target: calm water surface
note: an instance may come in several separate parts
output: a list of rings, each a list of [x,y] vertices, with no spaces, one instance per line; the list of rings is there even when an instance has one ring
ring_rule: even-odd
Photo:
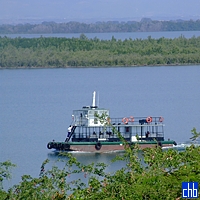
[[[166,67],[136,67],[112,68],[48,69],[28,69],[0,70],[0,162],[10,160],[18,166],[13,171],[13,179],[9,182],[9,186],[19,182],[22,175],[27,174],[38,177],[41,164],[48,157],[53,163],[57,158],[56,154],[46,148],[46,144],[53,139],[63,141],[67,132],[67,128],[71,122],[71,118],[72,110],[81,108],[92,103],[92,94],[95,89],[99,95],[98,102],[100,107],[109,108],[111,117],[148,116],[163,116],[165,120],[165,139],[169,138],[174,140],[178,143],[187,143],[191,135],[191,130],[194,126],[200,132],[200,89],[199,85],[200,81],[200,66],[186,66]],[[87,155],[76,153],[75,155],[82,163],[85,159],[89,162],[104,162],[109,164],[113,154],[105,154],[99,155],[93,154]],[[120,165],[113,165],[108,170],[115,170]]]
[[[83,33],[88,37],[86,38],[92,39],[96,37],[103,40],[111,40],[113,35],[116,39],[120,39],[123,40],[131,38],[132,39],[147,39],[149,35],[150,36],[155,39],[158,39],[162,37],[169,38],[177,38],[181,36],[185,36],[183,37],[188,38],[194,37],[192,36],[199,37],[200,35],[200,31],[168,31],[164,32],[132,32],[118,33],[114,32],[108,33]],[[69,33],[65,34],[0,34],[1,37],[8,36],[6,37],[14,38],[19,37],[30,38],[47,37],[56,37],[75,38],[79,38],[81,34],[79,33]]]

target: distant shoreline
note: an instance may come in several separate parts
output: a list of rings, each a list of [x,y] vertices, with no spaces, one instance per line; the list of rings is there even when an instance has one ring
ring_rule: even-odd
[[[11,67],[13,68],[9,67],[0,67],[0,70],[7,69],[13,70],[16,69],[65,69],[69,68],[78,69],[83,68],[81,69],[86,68],[84,69],[91,68],[122,68],[139,67],[175,67],[182,66],[186,67],[189,66],[187,67],[194,66],[200,66],[200,63],[196,64],[180,64],[158,65],[142,65],[126,66],[89,66],[91,67],[83,66],[75,66],[59,67],[54,66],[56,67]]]
[[[24,24],[18,24],[14,25],[10,24],[0,24],[0,34],[51,34],[56,33],[54,34],[63,33],[98,33],[121,32],[150,32],[173,31],[200,31],[200,19],[194,20],[171,20],[169,21],[153,20],[149,18],[144,18],[139,21],[126,21],[128,22],[113,21],[90,23],[83,23],[74,21],[58,23],[54,22],[43,22],[39,24],[32,24],[28,23]]]

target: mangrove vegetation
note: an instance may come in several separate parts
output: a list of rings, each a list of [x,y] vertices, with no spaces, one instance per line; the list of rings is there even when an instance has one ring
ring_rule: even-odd
[[[15,38],[4,37],[0,37],[0,68],[34,68],[45,67],[49,68],[54,67],[98,67],[121,66],[127,66],[176,65],[183,65],[200,64],[200,37],[193,37],[188,39],[183,36],[172,39],[164,38],[154,39],[150,36],[145,39],[124,39],[126,40],[117,39],[113,36],[110,40],[101,40],[96,37],[92,39],[89,39],[82,33],[79,38],[61,38],[54,37],[24,38],[19,37]]]

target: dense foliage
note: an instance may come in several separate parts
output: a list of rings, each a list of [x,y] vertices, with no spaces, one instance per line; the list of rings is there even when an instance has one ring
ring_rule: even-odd
[[[164,38],[154,39],[150,36],[146,39],[125,39],[124,41],[115,39],[113,36],[111,40],[101,40],[97,38],[89,39],[82,33],[79,38],[47,38],[43,37],[37,38],[16,38],[0,37],[0,67],[3,68],[30,67],[76,67],[115,66],[132,66],[155,65],[175,65],[179,64],[183,65],[192,64],[200,64],[200,37],[194,37],[187,39],[183,36],[177,38],[171,39]]]
[[[148,148],[140,152],[137,146],[129,147],[124,140],[124,142],[126,149],[124,156],[116,158],[118,160],[126,160],[127,166],[113,173],[105,173],[105,169],[106,165],[103,163],[84,165],[80,164],[71,154],[66,154],[69,158],[62,170],[55,166],[48,170],[46,166],[48,164],[48,160],[43,162],[41,168],[41,172],[38,178],[34,178],[29,175],[24,175],[21,182],[8,190],[10,191],[5,191],[0,187],[0,199],[31,199],[44,200],[55,199],[59,200],[66,199],[105,199],[109,200],[114,199],[150,199],[154,200],[159,199],[168,200],[175,199],[181,199],[182,193],[182,182],[200,182],[200,146],[191,145],[190,147],[187,147],[185,151],[179,152],[175,149],[171,149],[163,151],[160,147],[156,148]],[[8,177],[9,173],[8,167],[12,166],[11,162],[6,162],[0,164],[0,177],[3,177]],[[69,182],[69,176],[75,173],[88,177],[89,183],[85,184],[80,180],[76,180]],[[200,135],[195,128],[192,131],[193,135],[192,140],[196,140]],[[143,155],[142,160],[139,159],[138,155],[142,153]],[[2,178],[0,180],[2,182]]]
[[[200,20],[192,21],[194,20],[185,21],[181,20],[169,21],[162,21],[152,20],[149,18],[144,18],[140,21],[133,21],[123,22],[113,21],[103,22],[89,23],[91,24],[76,22],[61,23],[49,22],[44,22],[41,24],[20,24],[14,25],[6,24],[0,25],[0,34],[27,33],[43,34],[46,33],[90,33],[113,32],[141,32],[170,31],[200,31]]]

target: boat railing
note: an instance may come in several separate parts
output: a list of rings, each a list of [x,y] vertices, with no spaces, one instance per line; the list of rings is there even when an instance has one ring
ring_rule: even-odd
[[[126,125],[120,126],[122,125],[118,125],[114,126],[119,133],[125,138],[130,138],[130,137],[138,135],[139,138],[151,138],[164,137],[164,127],[162,126],[140,125]],[[81,126],[83,127],[77,127],[74,137],[79,138],[118,138],[117,132],[113,131],[113,129],[111,126],[105,127],[87,127]]]
[[[113,137],[113,139],[118,138],[118,135],[113,130],[113,126],[112,128],[113,125],[120,134],[125,138],[129,139],[133,136],[137,136],[142,140],[149,138],[148,139],[160,138],[164,137],[164,129],[163,118],[157,117],[134,117],[136,118],[131,117],[127,118],[128,117],[125,117],[121,118],[109,118],[109,122],[111,126],[89,126],[81,124],[82,125],[77,125],[77,127],[74,136],[76,138],[90,138],[107,139],[111,140]]]
[[[130,117],[114,118],[110,118],[110,123],[115,126],[116,125],[120,126],[121,125],[149,125],[153,126],[160,125],[164,125],[163,122],[164,121],[163,117],[135,117],[130,116]]]
[[[163,117],[135,117],[129,116],[131,117],[112,118],[108,118],[108,120],[111,125],[118,126],[123,126],[128,125],[135,126],[140,125],[138,126],[144,125],[153,126],[157,126],[164,125],[163,122],[164,121]],[[84,118],[76,118],[73,123],[73,125],[80,126],[88,126],[88,120]],[[94,125],[97,126],[99,125]],[[90,126],[92,126],[91,124]]]

